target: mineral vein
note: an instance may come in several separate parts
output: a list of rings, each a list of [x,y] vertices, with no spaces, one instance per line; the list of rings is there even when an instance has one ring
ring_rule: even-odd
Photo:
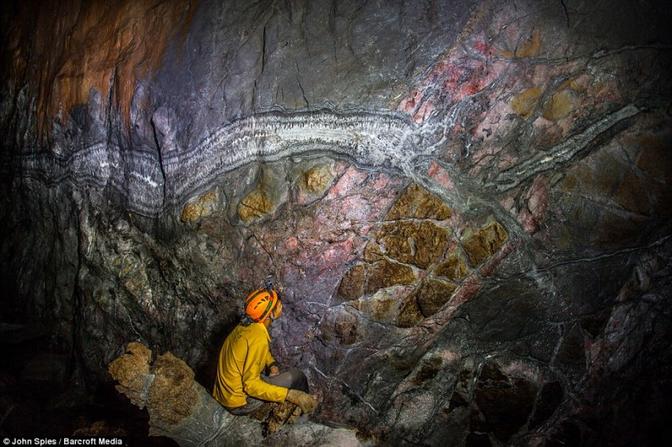
[[[368,166],[394,168],[408,162],[421,153],[421,149],[413,141],[418,129],[404,115],[391,113],[363,112],[340,114],[327,111],[290,113],[270,112],[256,115],[224,125],[192,148],[156,153],[136,150],[128,151],[111,142],[96,143],[64,157],[51,153],[25,154],[21,161],[22,177],[37,179],[48,184],[70,181],[79,185],[114,188],[125,197],[129,211],[148,216],[156,216],[169,209],[181,206],[194,195],[212,186],[222,174],[255,160],[272,161],[292,155],[321,151],[336,153]]]
[[[496,190],[502,192],[514,188],[527,179],[532,177],[538,173],[557,168],[568,163],[587,147],[597,136],[612,127],[619,122],[637,114],[641,111],[635,106],[630,104],[604,117],[590,126],[582,132],[571,137],[548,150],[539,152],[508,169],[498,174],[493,183]]]
[[[211,187],[221,175],[253,161],[275,161],[289,156],[314,152],[330,152],[344,156],[364,166],[395,169],[402,172],[419,156],[429,154],[439,146],[423,138],[423,128],[412,123],[407,115],[381,112],[334,113],[327,110],[290,113],[272,112],[259,114],[224,125],[193,147],[182,150],[165,148],[163,153],[126,149],[113,142],[98,142],[65,156],[52,153],[36,153],[23,155],[20,164],[23,178],[36,179],[52,186],[67,181],[82,186],[114,189],[125,198],[127,210],[143,215],[153,217],[182,206],[193,196]],[[597,136],[619,122],[640,112],[634,105],[629,105],[595,122],[583,132],[548,150],[534,155],[498,175],[492,185],[499,191],[505,191],[514,187],[537,173],[549,170],[569,162]]]

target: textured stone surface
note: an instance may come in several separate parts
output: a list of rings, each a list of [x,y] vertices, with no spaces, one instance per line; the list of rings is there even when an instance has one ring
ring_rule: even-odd
[[[198,221],[202,218],[211,215],[216,209],[219,197],[216,191],[210,191],[200,196],[194,201],[188,203],[184,206],[180,215],[180,221],[187,223],[194,223]]]
[[[462,280],[469,274],[469,270],[462,256],[458,253],[453,252],[448,255],[445,261],[437,266],[433,273],[438,276],[442,276],[452,280]]]
[[[472,267],[476,267],[488,258],[493,255],[501,248],[508,237],[506,230],[496,221],[487,224],[478,229],[469,228],[462,234],[462,245],[467,255]]]
[[[386,220],[395,220],[405,218],[431,219],[444,220],[451,216],[451,210],[441,199],[414,183],[409,186],[397,200],[386,216]]]
[[[363,295],[365,290],[367,269],[365,265],[359,264],[354,266],[343,276],[338,289],[339,296],[347,300],[355,299]]]
[[[319,194],[325,191],[331,183],[334,177],[328,166],[324,165],[320,165],[311,168],[303,173],[301,185],[307,192],[314,194]]]
[[[578,100],[572,90],[568,89],[564,89],[554,94],[553,95],[543,109],[543,118],[553,121],[557,121],[569,115],[575,108]]]
[[[542,93],[541,87],[532,87],[524,90],[511,99],[511,107],[514,112],[525,118],[529,117],[534,110]]]
[[[247,222],[262,217],[271,212],[274,207],[270,198],[264,190],[260,189],[256,189],[252,191],[242,199],[238,206],[238,215],[243,222]]]
[[[448,302],[456,288],[455,284],[447,282],[433,280],[429,280],[422,284],[416,296],[417,303],[420,310],[425,317],[429,317],[435,313],[447,302]]]
[[[400,222],[393,224],[385,224],[378,235],[378,240],[384,253],[391,258],[403,263],[413,264],[422,268],[427,268],[441,257],[448,245],[449,231],[428,221],[418,222]]]
[[[71,2],[58,8],[11,0],[0,7],[2,32],[0,103],[0,214],[5,230],[0,241],[3,343],[13,346],[12,325],[39,324],[49,336],[27,349],[12,347],[0,375],[0,415],[13,408],[1,426],[8,432],[34,432],[18,415],[60,412],[60,396],[38,402],[17,395],[20,371],[31,371],[30,382],[90,394],[107,381],[106,366],[132,339],[185,360],[207,390],[219,345],[238,318],[241,298],[271,275],[283,297],[285,313],[271,328],[273,352],[282,365],[303,367],[321,403],[317,413],[302,428],[262,440],[260,431],[247,433],[249,443],[367,443],[383,445],[653,445],[655,436],[670,437],[670,353],[671,153],[669,8],[662,2],[459,1],[455,2],[260,2],[202,0],[198,2]],[[53,369],[40,367],[54,352],[64,364]]]
[[[412,284],[415,280],[415,276],[412,269],[408,266],[384,260],[373,263],[369,269],[365,292],[370,293],[374,292],[382,288],[388,287],[399,284]]]
[[[472,419],[472,429],[483,432],[492,432],[496,438],[503,442],[507,442],[526,422],[533,408],[536,391],[536,384],[524,379],[510,379],[499,371],[496,365],[486,363],[481,371],[475,391],[475,401],[480,414]]]
[[[407,328],[413,326],[422,320],[423,315],[419,305],[417,297],[414,293],[406,297],[404,301],[403,301],[396,320],[397,325],[403,328]]]

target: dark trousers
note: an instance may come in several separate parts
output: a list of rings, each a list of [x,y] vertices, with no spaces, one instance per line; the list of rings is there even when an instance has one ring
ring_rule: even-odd
[[[288,370],[275,376],[270,377],[263,375],[261,376],[262,380],[270,384],[298,390],[308,393],[309,389],[307,378],[302,371],[296,368],[291,368]],[[231,414],[238,415],[245,415],[257,409],[266,402],[247,395],[247,402],[244,406],[231,409],[228,409]]]

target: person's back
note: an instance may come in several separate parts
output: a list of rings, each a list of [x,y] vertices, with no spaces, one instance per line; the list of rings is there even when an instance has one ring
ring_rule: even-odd
[[[235,408],[244,406],[247,402],[247,396],[250,395],[267,401],[280,402],[285,400],[287,393],[287,388],[276,386],[261,380],[261,373],[274,363],[268,345],[270,338],[267,330],[263,323],[252,323],[247,325],[239,324],[229,335],[225,340],[220,351],[216,383],[213,392],[213,397],[227,408]]]
[[[255,290],[245,299],[245,315],[242,321],[226,338],[220,350],[217,375],[212,394],[214,398],[234,414],[246,414],[258,408],[264,401],[273,402],[283,402],[287,400],[301,407],[304,413],[311,412],[316,405],[316,399],[308,393],[307,379],[304,374],[297,369],[293,368],[281,374],[270,351],[270,341],[269,328],[273,320],[279,318],[282,313],[282,304],[275,290],[268,288]],[[262,375],[266,370],[268,375]]]

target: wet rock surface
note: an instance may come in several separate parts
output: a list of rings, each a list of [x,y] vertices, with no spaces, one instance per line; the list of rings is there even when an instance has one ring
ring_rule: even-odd
[[[669,10],[662,2],[298,2],[128,2],[72,2],[58,10],[13,1],[2,5],[0,216],[3,223],[0,328],[13,360],[0,369],[0,388],[33,387],[35,395],[7,392],[0,399],[1,434],[16,434],[39,399],[111,385],[106,366],[134,340],[183,360],[185,369],[165,383],[183,413],[164,415],[175,422],[191,410],[189,365],[208,390],[219,344],[238,319],[241,298],[271,275],[282,294],[285,314],[271,329],[273,352],[282,365],[302,367],[321,402],[316,414],[296,427],[254,440],[271,445],[654,445],[656,439],[669,435],[672,353],[670,349],[672,152]],[[125,430],[116,421],[86,420],[67,433]],[[17,329],[40,326],[39,334]]]

